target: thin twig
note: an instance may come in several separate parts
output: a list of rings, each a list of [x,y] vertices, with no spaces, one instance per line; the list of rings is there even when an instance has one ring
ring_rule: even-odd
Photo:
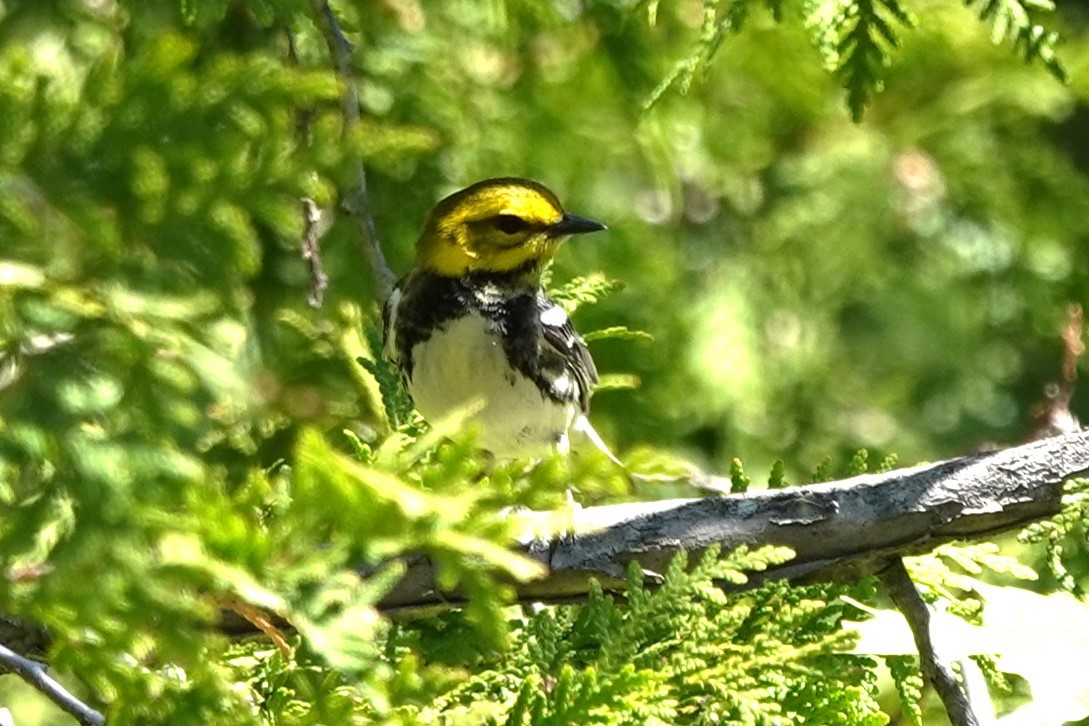
[[[932,684],[942,701],[953,726],[979,726],[979,722],[964,691],[956,680],[952,667],[941,659],[936,651],[930,631],[930,610],[919,594],[905,567],[902,558],[892,558],[888,567],[881,572],[879,576],[892,600],[904,616],[912,631],[920,659],[921,668],[925,678]]]
[[[27,683],[42,693],[85,726],[99,726],[105,723],[105,716],[80,701],[49,675],[44,664],[23,657],[0,643],[0,668],[8,669],[18,675]]]
[[[328,278],[324,271],[319,241],[321,234],[319,227],[321,213],[314,200],[303,196],[300,200],[303,223],[303,231],[300,247],[301,256],[308,266],[310,283],[307,301],[311,307],[319,309],[322,305],[324,293],[328,285]],[[310,126],[315,110],[311,107],[303,107],[296,110],[295,132],[299,145],[306,146],[310,141]],[[298,67],[300,63],[295,36],[290,30],[285,30],[288,59],[292,65]]]
[[[372,215],[367,188],[366,172],[361,161],[355,163],[356,184],[347,193],[343,202],[344,206],[354,221],[361,241],[363,254],[369,264],[377,290],[383,300],[387,298],[392,289],[394,276],[384,257]],[[311,0],[312,9],[344,87],[343,103],[347,132],[356,129],[360,124],[359,101],[351,64],[352,44],[345,36],[327,0]]]
[[[303,222],[303,232],[300,247],[301,256],[308,266],[310,283],[307,304],[316,309],[322,306],[324,293],[328,285],[328,278],[324,271],[320,245],[321,229],[320,230],[321,213],[313,199],[305,197],[300,199]],[[312,107],[304,107],[296,110],[296,136],[299,144],[305,146],[310,143],[311,133],[310,125],[315,112]],[[289,29],[286,33],[288,58],[292,65],[299,66],[300,62],[294,34]]]

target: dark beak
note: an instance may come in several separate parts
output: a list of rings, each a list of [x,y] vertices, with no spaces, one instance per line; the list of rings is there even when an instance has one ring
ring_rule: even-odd
[[[587,233],[608,229],[604,224],[585,218],[570,214],[564,214],[563,218],[557,223],[551,226],[551,231],[556,235],[560,236]]]

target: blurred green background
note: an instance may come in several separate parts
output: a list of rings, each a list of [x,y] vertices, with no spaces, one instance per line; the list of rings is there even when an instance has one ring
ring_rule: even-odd
[[[132,583],[158,566],[146,557],[174,527],[210,527],[189,493],[196,482],[230,493],[291,456],[301,429],[314,427],[335,437],[345,428],[372,442],[386,431],[374,385],[353,358],[366,355],[379,307],[352,222],[338,207],[338,191],[351,188],[358,159],[366,164],[373,216],[392,269],[404,272],[422,219],[439,197],[487,176],[530,176],[555,190],[570,211],[608,223],[610,232],[568,244],[552,267],[552,285],[597,272],[623,283],[623,290],[574,316],[582,332],[621,325],[651,333],[653,342],[605,340],[590,346],[605,379],[639,384],[598,392],[591,419],[622,458],[648,445],[722,473],[736,456],[757,473],[782,458],[790,481],[801,481],[827,456],[843,462],[859,447],[912,464],[1027,439],[1046,384],[1060,380],[1067,306],[1089,303],[1089,9],[1073,2],[1039,19],[1061,33],[1068,86],[991,39],[991,26],[959,3],[918,0],[908,5],[918,28],[901,28],[878,94],[855,124],[834,62],[813,43],[822,16],[850,6],[831,0],[759,6],[707,57],[709,34],[734,6],[716,2],[385,0],[332,3],[352,41],[363,116],[361,127],[343,136],[339,87],[307,3],[290,0],[152,2],[7,0],[0,9],[0,506],[12,508],[0,528],[9,585],[40,561],[68,575],[0,592],[0,609],[42,618],[59,631],[102,621],[120,603],[145,616],[172,599],[176,582],[148,592]],[[321,309],[308,307],[309,271],[299,252],[303,195],[330,211],[331,227],[320,243],[330,286]],[[131,647],[132,622],[96,633],[106,646]],[[106,594],[73,587],[71,572],[87,573]],[[696,71],[661,91],[679,67]],[[1078,390],[1072,408],[1083,410],[1088,392]]]
[[[554,188],[571,210],[608,222],[611,232],[569,244],[553,266],[554,285],[595,270],[624,283],[623,292],[577,315],[581,330],[624,324],[653,334],[654,343],[603,341],[592,348],[602,372],[638,375],[639,388],[598,394],[593,421],[620,450],[651,442],[721,471],[735,455],[760,468],[781,457],[798,477],[828,455],[838,459],[861,447],[915,461],[969,452],[988,441],[1012,443],[1028,437],[1030,410],[1060,373],[1065,306],[1086,301],[1089,144],[1084,15],[1076,5],[1049,21],[1064,31],[1063,56],[1074,77],[1068,88],[989,41],[989,31],[968,9],[949,3],[913,4],[920,28],[904,32],[885,87],[859,124],[851,123],[842,87],[823,70],[795,7],[780,24],[756,9],[739,35],[730,37],[686,95],[668,90],[649,111],[642,106],[673,68],[697,52],[702,2],[662,3],[649,24],[644,3],[390,3],[359,10],[361,95],[371,123],[420,132],[428,148],[405,153],[394,138],[368,158],[375,217],[395,272],[407,270],[420,221],[436,198],[478,179],[498,175],[529,176]],[[323,243],[332,277],[331,301],[372,299],[349,224],[338,224]],[[301,302],[302,268],[291,248],[266,273],[286,298]]]
[[[307,268],[297,252],[302,222],[291,193],[310,193],[331,210],[358,154],[367,163],[375,221],[394,272],[407,270],[420,222],[438,197],[488,175],[525,175],[551,186],[572,210],[608,222],[611,232],[568,245],[554,265],[553,284],[595,271],[625,283],[623,293],[578,314],[581,330],[622,324],[650,332],[655,343],[603,341],[593,351],[603,373],[636,374],[639,388],[599,394],[593,418],[621,450],[649,442],[721,469],[735,455],[763,466],[777,457],[800,469],[864,446],[912,461],[970,451],[986,441],[1013,442],[1027,436],[1029,411],[1059,374],[1065,307],[1086,298],[1089,140],[1084,13],[1075,5],[1050,20],[1066,38],[1061,54],[1074,78],[1068,87],[989,41],[989,30],[968,10],[949,3],[918,3],[916,30],[904,30],[881,96],[852,124],[838,81],[825,72],[796,7],[779,23],[757,8],[684,95],[670,88],[649,111],[643,106],[676,65],[698,52],[701,2],[661,3],[650,23],[646,3],[422,3],[393,1],[339,6],[356,48],[364,126],[342,142],[331,78],[287,67],[285,32],[270,4],[9,3],[3,18],[6,66],[4,245],[7,260],[41,266],[53,281],[184,297],[191,319],[242,324],[222,335],[247,353],[234,366],[252,400],[330,428],[374,415],[349,386],[345,362],[322,360],[299,326],[336,326],[339,303],[356,303],[372,318],[377,304],[351,222],[341,213],[321,245],[331,282],[324,310],[306,308]],[[40,320],[9,304],[7,340],[68,330],[63,320]],[[294,38],[303,68],[322,68],[322,42],[303,21]],[[296,149],[290,102],[316,116],[304,135],[314,143]],[[56,390],[64,376],[42,376]]]

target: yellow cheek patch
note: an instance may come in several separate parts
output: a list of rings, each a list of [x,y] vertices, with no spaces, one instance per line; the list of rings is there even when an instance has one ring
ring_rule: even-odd
[[[512,271],[525,267],[529,262],[539,261],[542,265],[550,259],[558,246],[558,242],[539,233],[521,245],[500,248],[495,247],[481,255],[482,266],[486,269],[498,272],[505,272]]]
[[[550,259],[557,245],[548,243],[541,245],[529,244],[506,248],[497,248],[480,252],[453,245],[432,246],[425,252],[421,252],[420,264],[424,268],[445,276],[459,277],[471,272],[487,271],[500,273],[518,270],[534,260],[546,261]]]
[[[420,249],[420,264],[425,268],[444,276],[459,277],[481,265],[474,255],[462,247],[448,244],[431,246],[425,250]]]

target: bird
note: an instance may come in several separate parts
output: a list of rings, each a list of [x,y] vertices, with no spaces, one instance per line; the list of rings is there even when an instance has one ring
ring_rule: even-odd
[[[477,444],[499,458],[537,457],[551,448],[567,454],[573,433],[580,434],[620,465],[587,419],[598,374],[586,344],[564,310],[544,291],[540,277],[559,247],[570,237],[606,230],[605,224],[566,212],[555,194],[538,182],[520,178],[506,177],[483,180],[445,197],[430,211],[416,245],[415,265],[398,281],[383,308],[383,355],[396,366],[417,410],[432,424],[467,409],[478,432]]]

